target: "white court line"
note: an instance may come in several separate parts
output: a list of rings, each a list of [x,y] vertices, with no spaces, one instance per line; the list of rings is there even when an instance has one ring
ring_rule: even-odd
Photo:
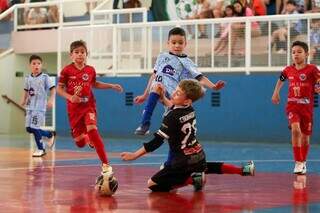
[[[113,163],[112,166],[133,166],[140,165],[138,166],[151,165],[160,165],[163,163],[161,162],[150,162],[146,163]],[[91,166],[99,167],[99,165],[91,164],[85,164],[83,165],[60,165],[52,166],[55,168],[60,168],[79,167],[93,167]],[[293,162],[293,160],[285,159],[281,159],[277,160],[254,160],[252,161],[262,163],[277,162],[283,163],[286,162]],[[7,168],[1,168],[0,171],[9,171],[22,170],[26,170],[30,169],[29,165],[28,167]],[[222,161],[216,160],[214,161],[207,161],[210,162],[222,162],[229,163],[233,162],[242,163],[246,162],[246,160],[232,160]],[[306,162],[320,162],[320,159],[311,159]],[[53,167],[51,166],[45,166],[41,168],[51,168]],[[51,162],[47,160],[43,162]]]

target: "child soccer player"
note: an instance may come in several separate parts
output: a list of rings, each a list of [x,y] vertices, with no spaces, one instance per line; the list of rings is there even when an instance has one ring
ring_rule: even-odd
[[[223,81],[219,81],[215,84],[211,82],[208,78],[201,74],[197,69],[196,65],[183,53],[186,46],[186,36],[185,31],[181,28],[177,27],[170,30],[169,32],[167,44],[168,46],[169,52],[165,52],[160,54],[157,59],[154,68],[154,72],[149,79],[148,83],[143,95],[137,96],[134,100],[135,104],[140,104],[144,102],[148,98],[147,103],[144,109],[140,126],[135,130],[135,134],[139,135],[143,135],[148,134],[150,125],[151,117],[157,103],[159,99],[159,93],[155,90],[155,86],[159,84],[164,85],[166,92],[166,96],[170,98],[173,92],[177,86],[180,81],[184,79],[195,79],[199,80],[201,84],[208,88],[218,90],[225,86]]]
[[[294,173],[297,174],[305,174],[307,170],[306,167],[306,161],[309,149],[310,137],[312,133],[313,119],[313,114],[314,92],[320,93],[320,90],[317,83],[320,81],[320,75],[319,71],[315,65],[305,64],[308,56],[308,47],[306,43],[299,41],[295,41],[292,45],[292,55],[293,65],[285,67],[281,74],[279,79],[276,84],[272,97],[272,102],[279,105],[280,97],[279,93],[285,81],[288,80],[288,95],[286,111],[289,123],[289,127],[291,130],[291,137],[293,149],[293,153],[295,162]]]
[[[42,73],[42,58],[37,55],[31,55],[29,59],[29,64],[31,72],[32,73],[25,78],[24,92],[21,101],[21,105],[26,108],[26,115],[25,124],[27,132],[34,135],[34,138],[37,146],[37,150],[33,153],[32,157],[40,157],[46,154],[44,145],[42,142],[42,137],[48,138],[47,143],[50,149],[53,146],[55,138],[55,132],[53,132],[40,129],[45,123],[45,118],[46,108],[52,108],[54,102],[55,92],[55,86],[47,74]],[[47,93],[50,89],[50,96],[47,102]]]
[[[103,142],[97,128],[96,111],[96,105],[94,96],[91,88],[106,89],[113,89],[119,92],[123,91],[122,87],[117,84],[104,83],[96,80],[96,73],[94,68],[86,64],[86,60],[88,52],[87,47],[85,42],[81,40],[78,40],[71,43],[70,48],[70,56],[73,62],[62,69],[57,89],[57,93],[61,96],[67,99],[67,110],[73,138],[77,146],[81,148],[87,145],[94,147],[102,163],[102,175],[113,175],[112,168],[109,164],[105,151]]]
[[[153,191],[167,191],[187,185],[192,184],[197,192],[202,189],[204,182],[204,172],[209,173],[229,173],[245,175],[254,175],[254,165],[252,161],[247,165],[242,168],[222,163],[206,162],[205,154],[203,149],[196,137],[196,121],[195,112],[192,106],[193,103],[204,95],[203,89],[199,82],[190,78],[189,80],[182,80],[172,95],[171,100],[167,99],[163,93],[164,90],[158,88],[160,96],[164,103],[168,106],[172,105],[165,115],[160,128],[154,135],[153,139],[147,143],[144,143],[143,147],[134,152],[124,152],[120,154],[124,161],[134,160],[146,154],[155,150],[161,146],[166,138],[169,144],[169,154],[167,160],[164,164],[163,168],[154,175],[148,181],[148,187]]]

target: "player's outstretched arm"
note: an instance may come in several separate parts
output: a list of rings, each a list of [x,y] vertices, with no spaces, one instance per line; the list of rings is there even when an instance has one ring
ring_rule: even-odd
[[[127,161],[135,160],[140,157],[146,154],[147,152],[144,147],[144,146],[142,147],[136,151],[134,152],[122,152],[120,155],[122,159],[122,160]]]
[[[154,134],[154,138],[150,141],[148,143],[144,143],[142,147],[135,152],[134,153],[130,152],[123,152],[120,154],[122,159],[123,160],[125,161],[134,160],[146,154],[147,153],[152,152],[161,146],[164,142],[164,138],[157,134]]]
[[[271,100],[273,104],[279,104],[280,102],[280,91],[283,85],[283,81],[279,80],[278,80],[275,87]]]
[[[151,86],[152,83],[155,78],[155,73],[153,73],[150,77],[148,81],[147,87],[145,89],[144,93],[141,95],[135,97],[134,99],[134,103],[137,104],[141,104],[147,99]]]
[[[94,88],[101,89],[111,89],[115,90],[119,92],[123,92],[123,90],[122,86],[118,84],[114,84],[106,83],[100,81],[96,81],[94,85]]]
[[[225,85],[225,82],[221,80],[217,81],[216,83],[212,83],[207,77],[203,76],[200,80],[200,83],[204,86],[211,89],[218,90],[222,89]]]

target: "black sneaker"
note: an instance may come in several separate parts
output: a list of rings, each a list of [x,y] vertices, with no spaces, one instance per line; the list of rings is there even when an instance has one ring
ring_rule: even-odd
[[[192,173],[191,175],[193,182],[193,184],[192,182],[195,191],[201,191],[205,184],[205,173],[203,172],[194,172],[196,173]]]
[[[145,135],[149,134],[149,130],[150,124],[142,124],[144,125],[140,125],[135,131],[134,134],[137,135]]]

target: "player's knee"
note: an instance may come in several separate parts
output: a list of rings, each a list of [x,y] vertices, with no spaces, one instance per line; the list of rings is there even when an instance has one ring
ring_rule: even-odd
[[[302,134],[300,129],[298,128],[292,128],[291,133],[292,131],[292,136],[295,137],[301,137]]]
[[[86,126],[87,132],[88,132],[92,130],[97,130],[97,126],[95,125],[88,125]]]
[[[33,131],[34,130],[30,127],[26,127],[26,131],[29,133],[32,133]]]
[[[166,192],[170,191],[172,187],[168,185],[158,184],[153,181],[150,178],[148,181],[148,187],[151,191],[156,192]]]
[[[152,87],[151,92],[153,92],[159,94],[161,93],[162,89],[162,85],[160,84],[156,84]]]
[[[80,148],[84,147],[86,145],[86,141],[85,138],[83,138],[79,140],[75,140],[76,145]]]
[[[151,178],[150,178],[147,183],[148,185],[148,187],[155,185],[157,184],[153,181],[152,180]]]

